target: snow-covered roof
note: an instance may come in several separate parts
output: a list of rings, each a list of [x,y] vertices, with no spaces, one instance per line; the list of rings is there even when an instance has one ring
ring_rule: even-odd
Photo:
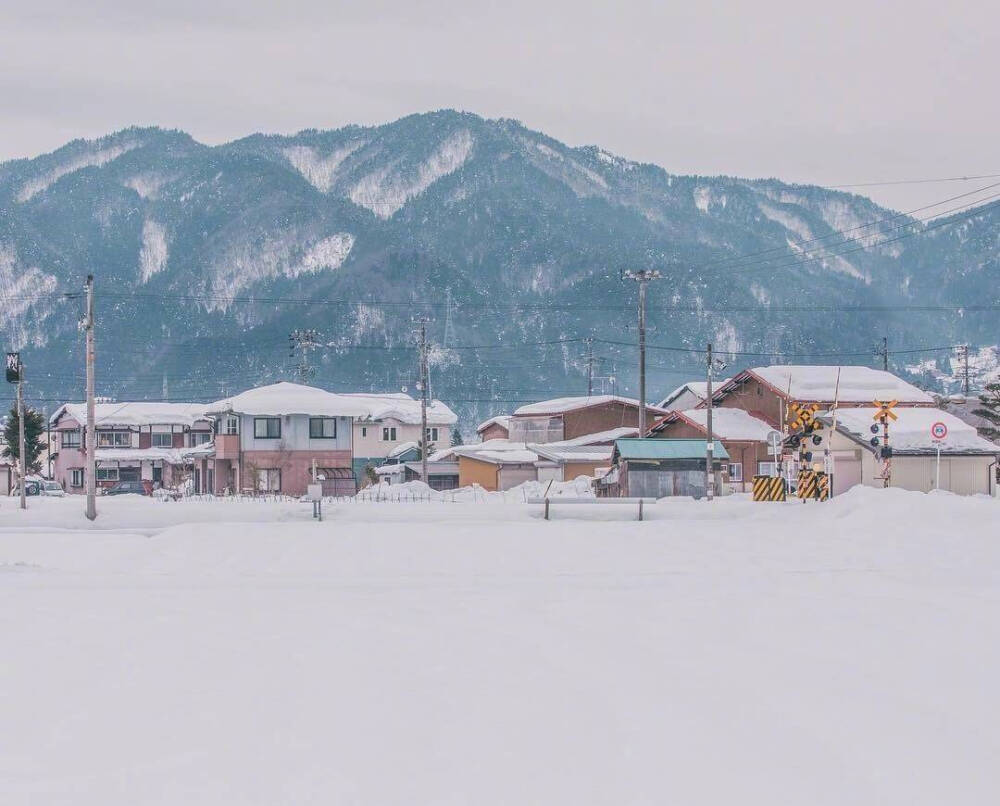
[[[832,402],[838,400],[841,404],[852,403],[870,403],[874,400],[887,401],[894,400],[908,404],[934,404],[933,396],[888,372],[864,366],[840,366],[775,365],[747,370],[749,374],[768,384],[782,394],[798,401]],[[739,381],[743,373],[732,380]]]
[[[457,446],[451,449],[454,455],[496,463],[531,463],[537,461],[538,455],[523,442],[513,442],[503,439],[494,439],[475,444]]]
[[[587,462],[610,462],[614,445],[589,445],[569,446],[562,444],[547,443],[549,444],[533,444],[529,447],[538,454],[540,458],[560,463]]]
[[[348,393],[341,395],[361,404],[366,408],[365,414],[359,416],[372,420],[394,419],[407,424],[421,424],[421,403],[409,395],[402,393],[375,394],[371,393]],[[427,409],[427,421],[429,425],[454,425],[457,421],[457,415],[445,404],[439,400],[430,400]]]
[[[545,415],[551,415],[616,402],[638,407],[639,400],[612,395],[593,395],[595,396],[567,397],[548,400],[522,406],[515,410],[514,416]],[[656,411],[657,407],[647,404],[647,410]]]
[[[250,415],[273,416],[299,414],[334,417],[338,416],[357,417],[367,416],[371,409],[371,405],[350,395],[340,395],[314,387],[287,382],[281,382],[251,389],[232,397],[217,401],[203,408],[210,413],[231,412]]]
[[[99,448],[95,450],[95,458],[97,462],[107,461],[111,462],[140,461],[164,461],[170,464],[180,464],[184,460],[181,449],[165,448],[152,448],[109,448],[105,449]]]
[[[375,468],[375,473],[378,475],[393,475],[402,474],[406,468],[405,464],[390,464],[388,465],[383,465]]]
[[[707,396],[707,380],[703,381],[691,381],[683,384],[675,389],[658,404],[658,408],[669,409],[670,404],[685,392],[689,392],[693,395],[701,400],[705,400]],[[717,380],[713,382],[713,391],[720,388],[731,380],[731,378]]]
[[[741,409],[721,408],[713,408],[713,436],[720,439],[736,441],[766,441],[768,434],[774,430],[769,424]],[[707,430],[707,409],[690,409],[680,412],[672,412],[662,421],[662,425],[679,420],[684,420],[703,430]]]
[[[948,431],[947,436],[941,442],[941,453],[946,454],[1000,454],[1000,447],[978,435],[976,429],[949,413],[935,408],[915,408],[897,407],[893,409],[898,419],[889,423],[889,441],[894,453],[936,453],[937,445],[931,434],[931,426],[937,422],[944,423]],[[836,414],[837,430],[846,433],[858,441],[867,444],[872,437],[871,426],[875,423],[874,416],[876,408],[839,408]],[[823,421],[829,423],[833,416],[828,413],[821,416]]]
[[[98,427],[121,426],[180,425],[189,427],[200,421],[208,420],[205,405],[196,403],[140,402],[95,403],[95,419]],[[86,403],[66,403],[59,407],[49,419],[54,426],[62,415],[66,414],[81,425],[87,423]]]
[[[387,458],[394,458],[403,454],[411,450],[419,450],[419,446],[417,442],[413,441],[408,441],[399,444],[388,453]]]
[[[616,439],[638,436],[639,431],[638,427],[619,427],[610,430],[584,435],[566,440],[546,443],[549,447],[589,446],[607,443],[611,445]]]
[[[490,426],[495,424],[509,431],[510,418],[511,419],[510,415],[497,415],[481,423],[477,427],[477,433],[481,432]]]

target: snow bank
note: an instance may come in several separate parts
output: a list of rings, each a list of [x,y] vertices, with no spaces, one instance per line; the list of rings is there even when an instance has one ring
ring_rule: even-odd
[[[698,804],[984,804],[994,802],[1000,738],[1000,647],[989,638],[1000,630],[1000,544],[994,535],[1000,504],[991,500],[859,488],[826,505],[760,504],[737,498],[650,506],[660,520],[584,523],[561,514],[597,506],[559,507],[556,521],[541,521],[538,507],[425,504],[327,506],[323,524],[308,520],[309,505],[103,503],[98,524],[88,525],[77,501],[30,501],[27,514],[0,498],[0,627],[7,650],[0,671],[5,804],[207,804],[362,803],[591,804],[672,802]],[[175,520],[176,527],[141,530],[143,512]],[[192,513],[218,513],[230,523],[193,523]]]

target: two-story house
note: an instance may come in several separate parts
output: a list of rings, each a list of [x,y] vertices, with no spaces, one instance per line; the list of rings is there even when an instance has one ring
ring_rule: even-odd
[[[744,370],[713,389],[714,407],[741,409],[780,430],[787,424],[789,403],[816,404],[825,411],[835,404],[840,408],[871,407],[874,400],[897,402],[900,407],[934,407],[934,397],[887,371],[861,366],[772,365]],[[705,400],[697,409],[707,404]]]
[[[633,399],[610,395],[559,398],[522,406],[513,413],[508,424],[508,437],[511,442],[536,443],[540,444],[563,441],[620,428],[634,428],[638,426],[639,402]],[[666,414],[665,410],[647,404],[646,409],[646,427]]]
[[[367,466],[377,467],[385,463],[387,459],[398,454],[402,447],[416,447],[421,440],[421,403],[409,395],[401,393],[376,394],[350,393],[342,396],[356,402],[366,410],[363,415],[356,417],[353,426],[354,448],[354,469],[357,476],[361,480]],[[438,400],[430,400],[427,409],[427,441],[431,451],[446,449],[452,445],[452,431],[457,421],[457,415],[445,404]]]
[[[190,479],[196,492],[207,489],[210,485],[203,466],[196,460],[212,446],[213,426],[211,418],[205,416],[203,404],[146,402],[102,402],[95,405],[96,461],[96,481],[99,488],[108,487],[119,481],[149,480],[154,486],[176,487]],[[69,493],[85,493],[86,404],[68,403],[59,407],[50,417],[50,428],[57,437],[53,464],[53,477]]]
[[[206,413],[215,418],[214,492],[269,492],[297,495],[305,494],[314,470],[324,481],[324,492],[328,494],[353,494],[355,482],[353,467],[353,421],[368,414],[369,408],[362,400],[287,381],[248,390],[205,407]]]

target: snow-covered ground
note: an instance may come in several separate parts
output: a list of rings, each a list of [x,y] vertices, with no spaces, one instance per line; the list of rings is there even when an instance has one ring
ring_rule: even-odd
[[[81,499],[30,500],[27,514],[0,498],[0,790],[3,804],[523,804],[983,804],[995,802],[1000,751],[1000,501],[857,488],[827,504],[754,504],[745,498],[657,503],[640,524],[626,507],[562,504],[543,522],[539,507],[512,503],[356,503],[328,506],[324,523],[311,522],[307,504],[102,500],[95,525],[83,519]]]

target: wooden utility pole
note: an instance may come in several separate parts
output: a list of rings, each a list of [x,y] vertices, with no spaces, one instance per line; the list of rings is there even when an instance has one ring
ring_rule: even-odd
[[[638,426],[640,439],[645,438],[646,434],[646,397],[645,382],[646,320],[645,316],[646,300],[646,287],[650,280],[660,279],[661,273],[656,270],[625,271],[623,278],[637,280],[639,288],[638,301],[639,393],[639,417]]]
[[[587,376],[588,380],[587,393],[588,397],[592,396],[593,391],[594,364],[595,360],[593,350],[593,338],[588,337],[584,340],[588,347],[587,366]]]
[[[17,401],[18,423],[19,451],[20,495],[20,509],[26,509],[26,467],[25,434],[23,397],[24,370],[23,362],[19,367],[19,379],[17,385]]]
[[[85,470],[86,496],[86,517],[92,521],[97,518],[96,503],[96,443],[95,420],[95,359],[94,280],[93,275],[88,275],[85,286],[86,294],[86,311],[84,324],[86,339],[86,405],[87,409],[86,438],[86,466]]]
[[[961,346],[964,366],[964,394],[967,399],[970,394],[970,381],[969,358],[969,344],[965,344]]]
[[[713,393],[712,384],[713,362],[712,343],[707,343],[707,374],[706,397],[707,404],[706,417],[706,460],[705,475],[707,500],[712,502],[714,494],[713,464],[714,452],[713,419]]]
[[[425,484],[429,484],[427,473],[427,457],[429,445],[427,422],[428,391],[429,381],[426,329],[427,320],[423,318],[419,320],[420,330],[420,354],[419,363],[421,399],[421,475]]]

